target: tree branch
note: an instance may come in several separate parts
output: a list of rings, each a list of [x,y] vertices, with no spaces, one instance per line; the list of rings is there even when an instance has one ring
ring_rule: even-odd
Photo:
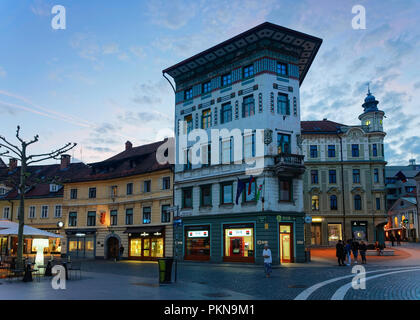
[[[36,155],[32,155],[27,158],[28,160],[33,158],[36,157],[43,157],[40,159],[33,160],[31,161],[27,161],[27,165],[30,165],[28,164],[39,162],[50,159],[58,159],[57,157],[62,154],[74,148],[77,144],[75,143],[68,143],[63,147],[61,148],[46,154]]]
[[[39,135],[35,135],[33,140],[29,141],[27,144],[28,147],[29,145],[34,143],[38,141]]]
[[[10,151],[16,154],[20,160],[21,157],[21,154],[17,152],[11,148],[6,145],[0,143],[0,147],[4,147],[7,151]]]
[[[19,132],[20,134],[20,126],[18,125],[17,127],[16,136],[19,141],[23,144],[24,142],[20,137]]]
[[[20,148],[19,150],[18,146],[13,145],[13,144],[6,140],[6,138],[2,136],[0,136],[0,139],[4,141],[8,146],[7,146],[0,144],[1,145],[13,151],[14,152],[19,154],[20,156]]]

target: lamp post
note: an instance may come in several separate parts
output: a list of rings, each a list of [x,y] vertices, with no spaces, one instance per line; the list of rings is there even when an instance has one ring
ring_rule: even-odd
[[[176,205],[167,209],[167,211],[172,212],[173,212],[173,216],[174,234],[175,232],[174,241],[174,246],[173,246],[175,262],[175,267],[174,282],[178,281],[177,280],[177,271],[178,251],[178,235],[177,228],[180,223],[179,208],[180,207]],[[175,214],[176,212],[176,216]]]

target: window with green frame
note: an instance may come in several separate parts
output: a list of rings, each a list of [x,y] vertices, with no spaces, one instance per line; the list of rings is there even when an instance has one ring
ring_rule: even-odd
[[[220,203],[223,204],[233,204],[233,182],[225,182],[220,184]]]
[[[212,205],[212,185],[210,184],[208,185],[206,185],[200,186],[200,207],[208,207]]]
[[[192,194],[192,187],[188,187],[190,188],[186,188],[182,189],[182,208],[192,208],[193,195]]]
[[[279,201],[284,201],[289,202],[293,200],[293,194],[292,181],[289,179],[287,179],[279,178]]]

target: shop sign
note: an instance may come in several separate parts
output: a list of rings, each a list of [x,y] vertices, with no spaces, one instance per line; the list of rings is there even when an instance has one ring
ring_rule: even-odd
[[[252,229],[237,229],[235,230],[229,230],[228,232],[228,236],[231,237],[236,237],[251,236],[252,234]]]
[[[282,217],[279,215],[278,214],[276,218],[278,222],[281,222],[282,221]]]
[[[259,245],[263,245],[268,244],[268,241],[266,240],[257,240],[257,244]]]
[[[307,223],[308,224],[312,222],[312,217],[310,216],[305,216],[304,220],[306,224]]]
[[[140,234],[141,236],[146,237],[144,236],[149,236],[149,233],[144,232]]]
[[[204,237],[208,237],[208,231],[190,231],[188,232],[188,236],[189,238]]]

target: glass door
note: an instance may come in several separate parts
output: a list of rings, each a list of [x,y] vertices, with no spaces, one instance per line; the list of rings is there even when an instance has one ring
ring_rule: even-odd
[[[292,231],[293,229],[293,225],[294,224],[290,223],[279,224],[279,230],[280,234],[279,238],[280,244],[280,259],[281,263],[288,263],[293,262],[293,235]]]
[[[143,239],[143,257],[149,257],[150,255],[150,238],[145,238],[147,239]]]

